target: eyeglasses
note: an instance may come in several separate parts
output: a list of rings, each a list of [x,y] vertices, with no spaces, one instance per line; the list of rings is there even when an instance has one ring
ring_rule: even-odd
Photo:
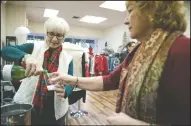
[[[55,35],[58,40],[62,40],[64,37],[64,35],[60,34],[56,34],[52,32],[47,32],[47,36],[50,38],[53,38]]]

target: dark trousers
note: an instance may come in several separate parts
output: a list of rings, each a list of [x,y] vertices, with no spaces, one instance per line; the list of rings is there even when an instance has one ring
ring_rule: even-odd
[[[60,126],[64,126],[65,124],[65,117],[66,115],[61,118],[58,120],[55,119],[54,103],[54,95],[50,96],[48,96],[47,99],[44,100],[43,109],[42,113],[40,114],[39,115],[40,110],[38,108],[34,108],[32,112],[31,113],[31,124],[34,125],[45,125]]]

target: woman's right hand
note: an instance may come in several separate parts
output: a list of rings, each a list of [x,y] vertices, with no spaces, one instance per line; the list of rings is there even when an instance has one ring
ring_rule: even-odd
[[[57,72],[53,72],[55,73],[51,73],[49,76],[49,83],[52,84],[58,84],[64,86],[65,85],[69,85],[74,86],[76,82],[77,78],[73,76],[65,74],[61,74]]]
[[[77,87],[84,90],[95,91],[103,91],[103,78],[102,76],[92,77],[77,77],[62,73],[54,72],[49,75],[49,79],[48,82],[53,85],[56,84],[58,84],[62,86],[67,85],[74,86],[72,87]]]
[[[43,70],[42,66],[39,65],[37,61],[38,60],[36,60],[30,56],[26,56],[25,58],[24,56],[24,61],[26,65],[25,76],[27,76],[27,77],[39,75]]]

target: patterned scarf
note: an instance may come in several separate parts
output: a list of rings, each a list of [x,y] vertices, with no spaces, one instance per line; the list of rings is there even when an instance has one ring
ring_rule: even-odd
[[[119,85],[119,92],[117,102],[116,112],[124,112],[134,118],[154,123],[156,120],[156,107],[157,89],[159,85],[159,81],[162,73],[164,64],[167,58],[168,52],[172,44],[178,36],[182,34],[181,32],[174,32],[172,33],[166,32],[161,29],[155,29],[157,30],[153,32],[151,36],[147,41],[142,43],[136,51],[130,63],[122,69]]]
[[[62,50],[62,47],[58,47],[60,48],[54,49],[49,48],[44,54],[43,69],[48,71],[48,73],[55,72],[57,71],[59,64],[59,56]],[[48,97],[47,96],[47,93],[45,92],[49,91],[47,89],[46,79],[43,73],[41,75],[40,73],[38,84],[37,82],[37,86],[33,101],[33,105],[37,108],[40,108],[40,113],[42,112],[43,106],[43,102],[44,98]]]

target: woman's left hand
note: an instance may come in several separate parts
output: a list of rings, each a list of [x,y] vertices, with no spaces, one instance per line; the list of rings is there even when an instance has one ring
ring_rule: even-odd
[[[107,118],[108,122],[109,122],[114,125],[149,125],[147,123],[137,120],[131,117],[124,113],[113,113],[115,114]]]
[[[54,89],[58,97],[59,96],[60,98],[64,98],[65,92],[64,86],[59,84],[55,84],[55,88]]]

